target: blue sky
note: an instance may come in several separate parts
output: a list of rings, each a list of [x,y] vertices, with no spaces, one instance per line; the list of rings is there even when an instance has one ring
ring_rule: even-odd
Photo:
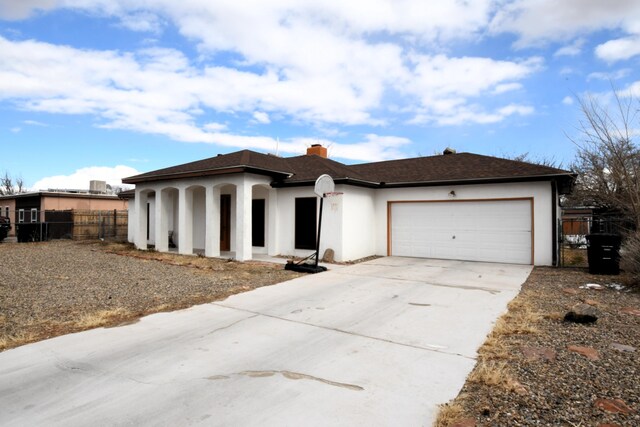
[[[287,156],[302,154],[312,142],[328,145],[330,158],[349,163],[431,155],[447,147],[488,155],[515,155],[528,152],[532,158],[553,158],[568,167],[576,149],[568,137],[576,137],[580,116],[577,98],[592,95],[606,102],[613,86],[625,96],[640,95],[640,2],[628,0],[498,0],[428,2],[423,0],[314,1],[276,0],[1,0],[0,9],[0,172],[22,177],[29,188],[88,188],[89,179],[104,179],[115,185],[124,176],[247,148]]]

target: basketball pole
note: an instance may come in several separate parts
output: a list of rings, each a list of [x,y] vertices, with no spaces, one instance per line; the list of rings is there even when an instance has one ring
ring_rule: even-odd
[[[318,266],[319,258],[320,238],[321,234],[322,219],[323,207],[324,193],[320,200],[319,218],[318,223],[318,231],[316,247],[315,267],[317,270]]]

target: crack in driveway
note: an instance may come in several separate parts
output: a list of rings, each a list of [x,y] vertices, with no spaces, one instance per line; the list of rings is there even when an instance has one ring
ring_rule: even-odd
[[[254,378],[259,378],[270,377],[279,374],[288,379],[293,380],[299,380],[304,379],[318,382],[337,387],[344,388],[356,391],[361,391],[365,389],[358,385],[338,382],[302,373],[283,370],[257,370],[255,371],[244,371],[232,374],[224,375],[216,375],[205,378],[211,380],[218,380],[229,379],[231,375],[239,375]]]
[[[444,354],[456,356],[475,361],[476,358],[462,354],[443,351],[441,346],[436,346],[436,345],[427,347],[416,345],[399,342],[388,339],[372,336],[357,333],[346,330],[324,326],[302,321],[289,319],[274,315],[254,311],[213,302],[211,304],[226,308],[232,309],[276,319],[293,323],[300,324],[350,335],[374,340],[407,347]]]

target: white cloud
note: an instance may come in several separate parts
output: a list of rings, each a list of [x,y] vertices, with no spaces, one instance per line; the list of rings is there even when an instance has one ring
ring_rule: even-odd
[[[13,133],[17,133],[21,132],[22,129],[19,127],[13,127],[9,130]]]
[[[211,122],[203,125],[203,129],[208,131],[215,132],[226,130],[229,127],[225,124],[215,122]]]
[[[573,98],[569,96],[565,96],[562,100],[562,103],[565,105],[572,105],[574,104],[574,100]]]
[[[582,52],[582,48],[586,41],[584,38],[577,38],[574,42],[559,49],[554,53],[554,56],[577,56]]]
[[[496,85],[493,91],[494,94],[500,94],[516,90],[522,89],[523,85],[520,83],[502,83],[497,85]]]
[[[514,109],[513,104],[492,112],[485,111],[478,103],[469,102],[470,99],[477,98],[494,93],[500,93],[518,88],[519,84],[512,81],[523,79],[541,68],[544,60],[536,57],[517,62],[492,60],[488,58],[472,57],[449,58],[442,55],[434,56],[414,55],[415,69],[411,82],[407,82],[405,87],[421,97],[421,107],[411,123],[435,122],[442,125],[457,125],[467,123],[494,123],[514,114],[522,115],[531,113],[531,107],[521,107]]]
[[[271,123],[271,121],[268,114],[264,112],[260,111],[257,111],[253,113],[253,117],[256,122],[263,124],[267,124]]]
[[[636,0],[610,0],[606,1],[596,0],[516,0],[502,5],[493,18],[489,28],[491,33],[514,33],[519,37],[516,46],[523,47],[555,41],[566,41],[584,33],[606,29],[619,29],[632,33],[640,33],[638,16],[640,16],[640,3]]]
[[[611,40],[597,46],[595,50],[596,56],[601,59],[610,63],[622,60],[626,60],[638,55],[640,55],[640,35],[634,35],[632,36]]]
[[[408,110],[423,116],[426,109],[437,122],[458,122],[451,119],[452,109],[464,110],[473,104],[475,112],[468,119],[482,123],[487,122],[479,105],[470,101],[473,97],[488,96],[521,87],[519,82],[542,67],[542,60],[536,57],[517,61],[501,61],[478,57],[451,58],[444,55],[432,56],[413,54],[404,59],[400,47],[393,45],[369,45],[363,41],[345,42],[327,35],[329,43],[336,42],[341,60],[315,63],[319,69],[302,69],[300,64],[277,71],[267,68],[262,74],[220,66],[195,66],[180,52],[172,49],[150,48],[129,52],[83,50],[34,41],[10,41],[0,36],[0,98],[18,100],[22,109],[63,114],[93,114],[102,118],[102,127],[165,135],[178,141],[193,142],[211,142],[210,132],[225,130],[217,124],[198,127],[194,121],[206,108],[219,112],[248,111],[258,122],[267,123],[273,113],[320,125],[328,123],[380,125],[382,121],[371,116],[371,111],[382,108],[382,93],[391,89],[403,94]],[[332,69],[350,69],[346,74]],[[324,58],[332,55],[317,55]]]
[[[439,125],[447,126],[448,125],[460,125],[468,123],[485,124],[490,124],[500,122],[513,115],[525,116],[535,113],[534,107],[523,105],[511,104],[490,112],[473,105],[455,109],[447,116],[436,117],[428,116],[419,116],[415,119],[426,122],[433,121]]]
[[[195,44],[201,56],[193,62],[178,50],[153,47],[129,52],[88,50],[33,41],[13,41],[0,37],[0,99],[9,100],[25,110],[64,114],[91,114],[100,127],[163,135],[178,141],[214,143],[237,147],[274,143],[254,136],[238,136],[224,124],[213,122],[202,125],[200,118],[212,111],[221,115],[242,113],[263,124],[284,120],[313,125],[317,129],[354,125],[382,126],[411,117],[411,122],[456,125],[467,123],[494,123],[512,116],[532,114],[533,107],[509,100],[500,105],[498,101],[523,88],[523,81],[543,68],[543,59],[536,57],[501,60],[483,57],[458,57],[423,52],[442,51],[439,47],[448,40],[474,40],[485,31],[498,5],[492,0],[429,2],[418,0],[391,0],[302,2],[291,0],[254,1],[249,4],[232,0],[156,0],[152,2],[129,0],[30,0],[0,7],[0,17],[20,19],[35,11],[64,7],[119,19],[121,25],[135,31],[159,32],[170,25]],[[211,62],[222,52],[240,58],[233,64]],[[380,147],[382,138],[361,142],[359,147]],[[370,156],[357,147],[349,151],[342,147],[335,152]],[[383,156],[392,156],[396,148],[386,139]]]
[[[0,18],[3,19],[14,20],[23,19],[28,17],[37,10],[48,10],[57,6],[58,0],[19,0],[17,1],[4,1],[0,2]]]
[[[106,181],[108,185],[128,187],[121,182],[122,178],[132,176],[140,173],[135,169],[128,166],[119,165],[114,167],[108,167],[92,166],[79,169],[69,175],[58,175],[43,178],[34,183],[31,189],[34,190],[60,189],[89,189],[89,184],[91,180],[99,180]]]
[[[159,33],[163,25],[157,15],[146,12],[135,12],[128,15],[123,15],[121,18],[121,25],[126,28],[133,31]]]
[[[628,68],[624,68],[613,72],[592,72],[587,76],[587,80],[594,80],[592,79],[609,81],[614,80],[618,80],[626,77],[630,74],[632,70]]]
[[[35,126],[44,127],[48,127],[48,124],[33,120],[24,120],[23,123],[28,125]]]
[[[620,95],[624,97],[631,97],[636,99],[640,99],[640,81],[636,81],[631,84],[627,86],[624,90],[620,91]]]

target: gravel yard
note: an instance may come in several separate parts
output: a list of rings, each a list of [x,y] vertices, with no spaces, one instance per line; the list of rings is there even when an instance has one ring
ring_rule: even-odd
[[[587,269],[569,268],[561,269],[535,268],[519,295],[509,306],[509,312],[498,321],[494,330],[481,349],[478,362],[457,399],[443,408],[440,414],[439,426],[640,426],[640,292],[632,289],[616,289],[615,284],[625,284],[625,276],[596,276],[588,274]],[[564,321],[565,314],[578,302],[594,306],[598,312],[598,321],[590,324],[580,324]],[[586,284],[604,285],[602,290],[580,288]]]
[[[99,326],[110,326],[132,321],[149,313],[172,310],[224,298],[229,295],[292,279],[300,274],[284,270],[282,265],[254,262],[243,263],[218,259],[138,251],[128,245],[59,241],[40,243],[0,243],[0,257],[2,264],[0,271],[0,350],[63,334]]]

